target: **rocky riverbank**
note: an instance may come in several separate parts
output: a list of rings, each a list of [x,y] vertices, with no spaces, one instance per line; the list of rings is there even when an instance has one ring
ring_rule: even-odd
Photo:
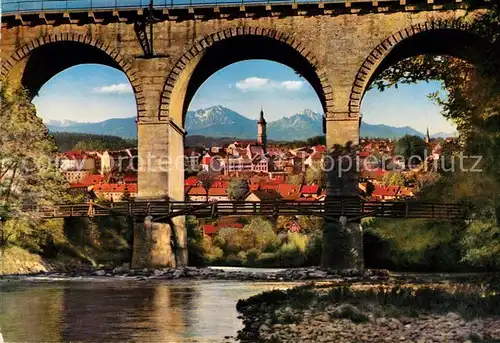
[[[243,342],[283,342],[306,343],[320,342],[345,343],[364,342],[368,343],[393,342],[444,342],[448,343],[481,342],[500,342],[500,296],[494,292],[484,293],[473,285],[453,285],[442,283],[423,285],[408,284],[402,285],[360,285],[349,287],[340,287],[332,285],[312,286],[302,286],[286,291],[272,291],[238,302],[238,309],[243,315],[245,327],[239,334],[239,339]]]
[[[45,278],[67,278],[88,277],[111,278],[123,278],[131,280],[171,280],[188,278],[189,279],[209,279],[255,281],[291,281],[314,280],[329,280],[340,283],[373,282],[380,282],[389,278],[389,272],[385,270],[336,270],[324,269],[316,267],[287,269],[275,271],[230,270],[226,271],[222,269],[205,267],[201,268],[195,267],[145,269],[130,269],[128,263],[113,269],[96,269],[85,267],[74,268],[68,271],[60,270],[45,272],[37,274],[32,274],[29,276],[42,276]],[[26,275],[13,275],[9,278],[19,278]]]

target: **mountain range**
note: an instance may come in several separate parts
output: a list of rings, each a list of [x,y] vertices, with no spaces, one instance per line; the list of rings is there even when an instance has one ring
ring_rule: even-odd
[[[187,112],[185,126],[189,136],[196,135],[211,137],[233,137],[241,139],[255,139],[257,134],[257,122],[221,105]],[[299,113],[267,123],[267,136],[269,140],[284,141],[302,140],[323,134],[323,115],[306,109]],[[85,123],[70,121],[58,121],[50,120],[45,123],[51,132],[67,132],[84,133],[119,136],[125,138],[136,138],[137,133],[135,117],[130,118],[116,118],[94,123]],[[410,127],[396,127],[380,124],[369,124],[363,121],[360,128],[362,137],[372,137],[398,138],[408,134],[424,137],[424,134]],[[431,137],[442,137],[453,136],[453,133],[437,133]]]

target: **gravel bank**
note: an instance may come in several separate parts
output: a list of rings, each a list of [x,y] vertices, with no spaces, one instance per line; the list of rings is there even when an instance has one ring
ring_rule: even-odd
[[[492,292],[488,295],[475,293],[474,286],[464,285],[461,290],[450,284],[363,285],[348,287],[341,287],[324,284],[320,286],[300,286],[290,290],[266,292],[238,303],[238,309],[243,315],[245,328],[239,332],[238,338],[244,342],[283,342],[306,343],[324,342],[339,343],[357,343],[402,342],[411,343],[444,342],[448,343],[493,342],[500,342],[500,296]]]

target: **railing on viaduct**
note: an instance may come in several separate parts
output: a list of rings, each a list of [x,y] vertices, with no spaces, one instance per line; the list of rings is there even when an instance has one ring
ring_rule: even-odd
[[[376,217],[397,218],[420,218],[449,220],[454,219],[468,219],[468,206],[457,204],[428,203],[411,201],[403,202],[375,202],[356,199],[336,199],[323,202],[315,201],[264,201],[260,202],[240,201],[197,202],[140,201],[119,202],[108,205],[104,205],[92,203],[86,203],[55,205],[23,209],[37,212],[42,218],[48,218],[118,216],[130,216],[141,217],[150,216],[158,218],[172,218],[177,216],[192,215],[199,217],[211,217],[219,215],[237,215],[241,216],[260,215],[315,215],[326,218],[338,218],[344,216],[351,218]]]
[[[2,14],[53,12],[61,12],[103,10],[122,10],[146,8],[150,5],[150,0],[45,0],[41,1],[29,0],[5,0],[1,2]],[[433,0],[325,0],[153,0],[153,5],[155,9],[170,9],[190,7],[236,6],[249,5],[266,5],[309,4],[318,6],[318,4],[336,4],[348,7],[352,4],[359,5],[388,5],[395,4],[403,6],[407,4],[434,4]],[[445,0],[453,3],[457,0]]]

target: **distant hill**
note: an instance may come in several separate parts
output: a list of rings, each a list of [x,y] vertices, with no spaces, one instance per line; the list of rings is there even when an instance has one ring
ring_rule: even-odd
[[[402,127],[395,127],[382,124],[369,124],[362,121],[360,130],[360,134],[362,137],[375,138],[391,138],[396,139],[408,134],[417,136],[424,137],[424,134],[408,126]]]
[[[226,137],[244,139],[255,139],[257,134],[257,122],[223,106],[219,105],[195,111],[188,111],[186,118],[186,129],[188,133],[187,139],[192,136],[205,137]],[[268,140],[283,141],[289,141],[302,140],[323,134],[323,127],[322,114],[306,109],[299,113],[267,123]],[[135,118],[116,118],[97,123],[83,123],[68,121],[59,122],[55,121],[45,122],[51,132],[68,132],[118,136],[124,138],[133,139],[137,137],[137,129]],[[361,136],[373,138],[378,137],[392,138],[396,139],[407,134],[424,137],[424,134],[410,127],[396,127],[380,124],[369,124],[362,121],[361,128]],[[438,135],[451,136],[447,133],[438,133],[432,136]]]
[[[92,123],[86,123],[67,121],[49,121],[45,123],[51,132],[62,132],[85,133],[101,135],[107,135],[118,136],[124,138],[137,138],[137,130],[135,120],[135,116],[131,118],[115,118],[106,120],[102,122]]]

